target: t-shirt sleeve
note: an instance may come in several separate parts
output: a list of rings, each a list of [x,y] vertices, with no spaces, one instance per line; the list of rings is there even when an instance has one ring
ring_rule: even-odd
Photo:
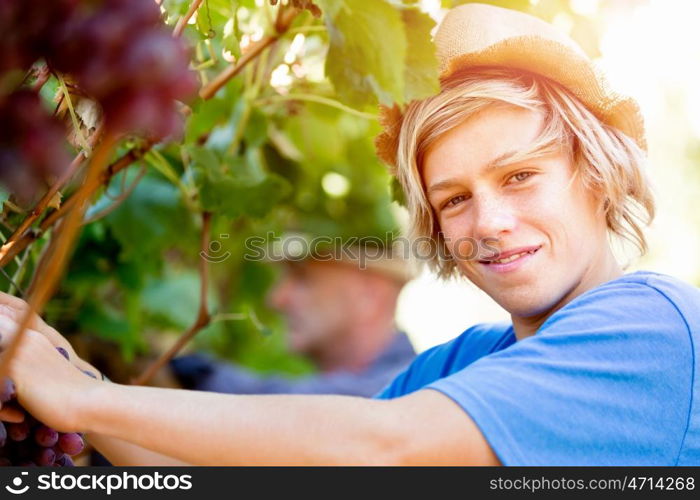
[[[451,398],[473,419],[503,465],[676,465],[688,423],[692,392],[693,358],[689,327],[673,303],[655,289],[642,283],[625,283],[612,286],[604,285],[580,296],[548,319],[534,336],[521,340],[506,349],[482,358],[456,373],[427,385]]]
[[[455,339],[427,350],[416,357],[406,370],[401,373],[388,385],[374,397],[378,399],[391,399],[405,395],[423,388],[438,379],[456,371],[482,357],[514,341],[512,330],[509,324],[475,324]]]

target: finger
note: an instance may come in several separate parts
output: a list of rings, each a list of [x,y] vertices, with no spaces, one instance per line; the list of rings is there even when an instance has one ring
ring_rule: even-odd
[[[20,323],[29,309],[29,304],[21,299],[0,291],[0,316],[6,316]],[[64,340],[57,331],[44,322],[42,318],[37,314],[33,313],[29,323],[29,327],[47,336],[54,343],[58,340],[57,336]]]
[[[87,370],[96,373],[100,373],[93,366],[80,358],[67,340],[56,330],[43,321],[38,314],[33,313],[28,326],[32,330],[37,331],[43,335],[56,347],[64,351],[64,352],[59,351],[71,361],[83,371]],[[24,300],[0,291],[0,321],[4,318],[13,320],[18,323],[21,322],[29,308],[29,306]],[[1,350],[3,343],[0,343]]]
[[[17,322],[5,316],[0,316],[0,350],[5,351],[15,337],[19,326]]]
[[[46,324],[40,319],[29,321],[28,328],[37,331],[46,337],[54,346],[59,347],[68,352],[71,357],[75,357],[75,352],[65,338],[60,335],[57,331]],[[9,330],[16,332],[20,322],[22,321],[24,313],[18,309],[4,307],[0,302],[0,332],[4,332]],[[3,300],[8,300],[8,298],[16,298],[4,294]],[[0,346],[6,344],[3,341]],[[36,329],[38,325],[41,329]],[[14,323],[14,328],[11,328]]]
[[[0,352],[7,350],[19,333],[19,324],[11,319],[0,315]],[[31,336],[33,341],[44,342],[53,347],[49,339],[40,333],[30,328],[26,328],[24,335],[23,342]],[[58,351],[56,352],[59,356]]]
[[[60,346],[56,346],[48,337],[28,327],[25,335],[35,335],[41,338],[45,342],[50,342],[54,349],[57,355],[67,360],[84,373],[95,378],[102,379],[102,373],[90,364],[79,358],[68,342],[61,337],[63,341]],[[15,321],[5,316],[0,315],[0,352],[6,350],[18,333],[19,324]]]
[[[13,405],[4,405],[0,411],[0,420],[5,422],[18,423],[24,421],[25,415],[24,411],[17,407]]]

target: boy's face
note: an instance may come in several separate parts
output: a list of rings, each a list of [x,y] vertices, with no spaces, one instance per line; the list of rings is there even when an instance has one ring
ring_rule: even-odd
[[[602,201],[583,188],[566,151],[515,164],[507,164],[490,169],[488,164],[510,152],[528,150],[544,126],[544,117],[542,113],[509,106],[488,108],[442,136],[427,152],[424,159],[422,175],[428,198],[452,256],[469,254],[455,242],[461,238],[487,242],[489,246],[506,255],[512,251],[525,252],[508,262],[496,262],[491,257],[495,254],[482,248],[477,259],[457,259],[458,269],[515,317],[531,318],[549,314],[576,296],[601,282],[600,271],[608,262],[610,257],[605,217],[597,208]]]

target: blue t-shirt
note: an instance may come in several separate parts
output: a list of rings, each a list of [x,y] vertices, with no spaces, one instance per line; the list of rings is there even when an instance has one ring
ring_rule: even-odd
[[[394,398],[425,388],[439,391],[451,398],[473,419],[503,465],[700,465],[700,368],[696,359],[700,362],[700,290],[671,277],[643,271],[623,276],[584,293],[550,316],[534,335],[517,342],[511,324],[481,324],[468,329],[456,339],[423,353],[376,398]]]

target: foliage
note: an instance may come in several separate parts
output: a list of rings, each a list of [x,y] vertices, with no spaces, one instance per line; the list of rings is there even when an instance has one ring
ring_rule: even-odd
[[[436,23],[413,2],[382,0],[323,0],[302,3],[315,12],[250,0],[204,0],[180,34],[191,48],[191,64],[203,89],[211,88],[226,70],[238,69],[210,98],[198,98],[188,104],[185,128],[181,141],[153,145],[133,135],[121,141],[113,160],[133,152],[131,165],[110,178],[92,200],[71,264],[53,300],[46,307],[46,318],[65,334],[102,339],[101,350],[115,345],[128,362],[161,350],[197,318],[202,213],[211,213],[210,279],[207,302],[213,321],[195,338],[195,346],[258,368],[304,372],[310,367],[285,352],[282,319],[265,305],[265,296],[276,277],[276,268],[243,259],[246,238],[296,228],[327,235],[380,235],[396,229],[389,207],[392,198],[402,195],[374,154],[373,139],[380,129],[376,120],[377,104],[405,103],[437,92],[438,70],[430,33]],[[81,184],[77,173],[25,234],[32,242],[4,266],[0,286],[21,296],[30,287],[37,263],[54,233],[41,225]],[[90,133],[90,100],[62,85],[56,72],[43,83],[33,70],[24,85],[38,85],[46,109],[56,109],[56,116],[68,125],[72,155],[81,151],[80,136]],[[24,202],[3,189],[2,237],[5,241],[30,212],[33,202]],[[189,0],[162,0],[163,21],[173,29],[193,5]],[[328,174],[342,175],[349,188],[340,192],[327,189]],[[493,2],[529,10],[528,1]],[[93,58],[88,48],[72,58]],[[267,43],[244,65],[246,54]],[[66,65],[86,66],[79,61],[66,61]],[[53,179],[45,177],[44,192]]]

